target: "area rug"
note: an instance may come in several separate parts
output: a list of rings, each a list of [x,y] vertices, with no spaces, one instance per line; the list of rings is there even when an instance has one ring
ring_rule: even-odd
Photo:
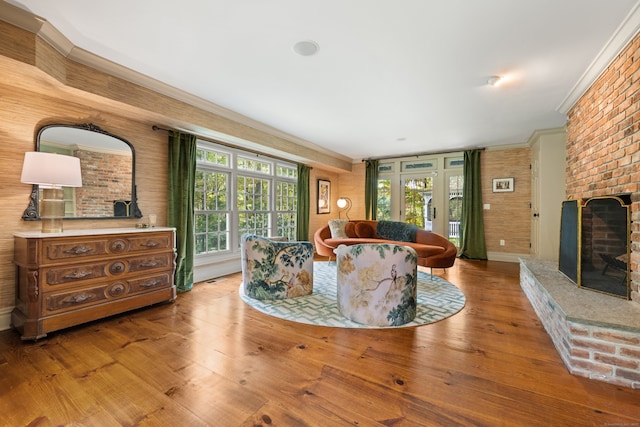
[[[239,294],[243,301],[253,308],[268,315],[295,322],[320,326],[325,326],[343,328],[358,328],[381,329],[418,326],[436,322],[456,314],[464,307],[466,300],[464,294],[453,284],[439,277],[418,271],[417,288],[417,315],[413,321],[400,326],[390,326],[384,327],[359,324],[343,317],[338,310],[336,300],[336,264],[329,262],[314,262],[314,286],[312,295],[294,298],[278,300],[257,300],[245,296],[242,282],[239,288]]]

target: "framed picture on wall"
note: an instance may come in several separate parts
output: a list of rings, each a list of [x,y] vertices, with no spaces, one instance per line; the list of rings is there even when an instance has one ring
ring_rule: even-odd
[[[317,195],[318,193],[317,210],[317,214],[325,214],[330,213],[331,189],[331,184],[329,180],[318,179],[318,188]]]
[[[494,178],[493,181],[493,192],[514,192],[514,178]]]

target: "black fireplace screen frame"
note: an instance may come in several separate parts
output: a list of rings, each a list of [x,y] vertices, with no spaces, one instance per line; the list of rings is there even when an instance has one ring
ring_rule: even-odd
[[[582,288],[630,300],[630,268],[629,264],[630,248],[630,195],[620,195],[618,196],[597,196],[580,201],[576,200],[567,200],[562,203],[560,238],[559,270],[573,282]]]

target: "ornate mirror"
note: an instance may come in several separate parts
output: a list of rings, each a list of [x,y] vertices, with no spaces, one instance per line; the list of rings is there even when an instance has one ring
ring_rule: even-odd
[[[65,211],[64,219],[87,219],[140,218],[142,215],[136,203],[135,178],[135,154],[133,146],[126,140],[103,130],[94,124],[75,125],[49,125],[40,129],[37,136],[36,151],[49,152],[70,155],[80,158],[83,186],[78,188],[64,187]],[[37,185],[33,185],[30,202],[22,218],[26,220],[39,220],[39,202],[41,198],[41,192]]]

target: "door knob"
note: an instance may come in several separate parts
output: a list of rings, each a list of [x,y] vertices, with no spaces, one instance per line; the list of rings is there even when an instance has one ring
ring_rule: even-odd
[[[535,217],[539,217],[540,216],[539,213],[534,213],[533,216]]]

